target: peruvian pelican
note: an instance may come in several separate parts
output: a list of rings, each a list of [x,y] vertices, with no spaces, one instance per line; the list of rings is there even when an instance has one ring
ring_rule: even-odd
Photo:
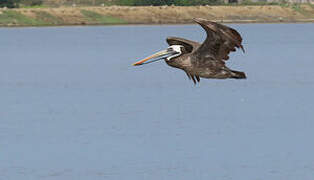
[[[133,64],[133,65],[137,66],[164,59],[169,66],[181,69],[186,72],[188,77],[193,80],[194,84],[200,82],[200,78],[227,79],[225,78],[246,79],[246,73],[229,69],[225,64],[225,61],[229,59],[228,54],[232,51],[236,51],[236,48],[241,48],[243,52],[245,52],[242,44],[242,39],[240,34],[236,30],[224,25],[199,18],[195,18],[194,21],[203,27],[207,34],[206,40],[201,44],[197,42],[177,37],[168,37],[166,40],[170,46],[165,50],[160,51],[148,57]]]

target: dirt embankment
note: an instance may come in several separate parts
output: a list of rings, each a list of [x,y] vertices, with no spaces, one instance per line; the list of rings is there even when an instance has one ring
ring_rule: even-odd
[[[181,7],[172,6],[150,7],[127,7],[119,6],[97,7],[71,7],[49,8],[39,8],[15,9],[11,10],[5,9],[0,9],[0,26],[33,26],[56,25],[73,25],[118,24],[174,24],[191,23],[193,17],[200,17],[215,21],[228,23],[229,22],[240,22],[244,23],[257,22],[314,22],[314,5],[290,6],[268,6],[203,6]]]

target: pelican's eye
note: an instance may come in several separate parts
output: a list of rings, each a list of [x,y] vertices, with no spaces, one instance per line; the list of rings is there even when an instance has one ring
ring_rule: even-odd
[[[167,51],[172,52],[170,51],[174,51],[173,48],[168,48]]]

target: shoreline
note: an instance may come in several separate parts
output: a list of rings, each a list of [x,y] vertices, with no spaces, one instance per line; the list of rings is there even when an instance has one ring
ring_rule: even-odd
[[[192,18],[199,17],[222,23],[279,23],[314,23],[314,6],[303,4],[298,9],[290,7],[275,5],[253,6],[189,6],[185,7],[181,6],[161,6],[137,7],[119,6],[97,7],[70,7],[48,8],[31,8],[9,9],[0,9],[0,27],[25,27],[80,26],[91,25],[89,26],[108,25],[161,25],[184,24],[193,24]]]
[[[164,26],[169,26],[174,25],[172,26],[179,25],[177,26],[183,25],[181,26],[188,25],[197,25],[194,23],[164,23],[160,24],[152,23],[137,23],[135,24],[127,23],[125,24],[77,24],[70,24],[50,25],[38,25],[34,26],[30,25],[0,25],[0,28],[41,28],[48,27],[46,28],[53,27],[79,27],[96,26],[94,27],[101,26]],[[246,22],[240,21],[229,21],[227,22],[223,21],[218,21],[212,20],[216,22],[223,24],[309,24],[314,23],[314,19],[311,20],[305,21],[300,20],[298,21],[266,21],[268,22],[262,21],[244,21]]]

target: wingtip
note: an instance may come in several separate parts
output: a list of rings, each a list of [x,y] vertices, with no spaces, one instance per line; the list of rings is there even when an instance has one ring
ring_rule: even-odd
[[[206,19],[200,18],[193,18],[193,22],[194,21],[198,23],[203,23],[201,22],[206,21]]]
[[[243,52],[244,54],[245,52],[245,50],[243,46],[242,45],[240,46]]]
[[[198,23],[203,23],[212,24],[216,24],[216,22],[214,21],[202,18],[193,18],[193,22],[194,21]]]

